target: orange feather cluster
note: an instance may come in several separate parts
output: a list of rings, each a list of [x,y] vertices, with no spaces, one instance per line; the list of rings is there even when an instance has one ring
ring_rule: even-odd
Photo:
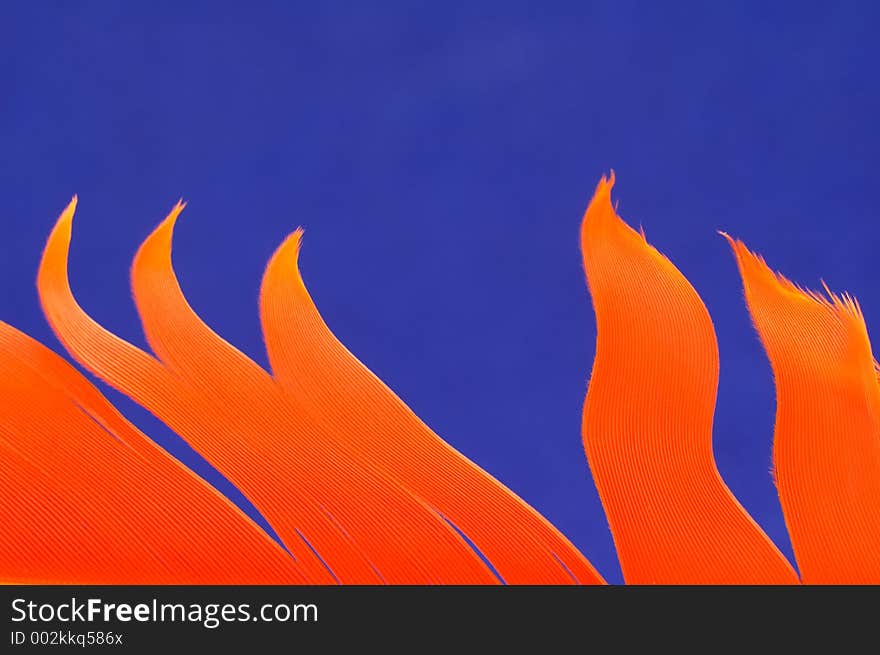
[[[269,261],[260,290],[260,317],[272,372],[268,372],[211,330],[188,305],[171,265],[172,238],[180,202],[140,247],[130,271],[134,298],[151,353],[107,331],[78,306],[66,273],[75,198],[61,215],[46,244],[37,284],[45,316],[71,357],[91,373],[145,407],[197,450],[248,498],[278,534],[277,542],[235,505],[128,422],[90,382],[59,356],[5,323],[0,323],[0,435],[0,582],[10,583],[563,584],[604,582],[588,560],[536,510],[440,438],[335,338],[321,317],[301,278],[297,264],[302,232],[290,234]],[[584,445],[627,583],[880,583],[880,388],[864,321],[855,299],[804,291],[773,272],[740,242],[729,238],[742,275],[748,306],[773,368],[778,395],[774,446],[775,479],[801,576],[731,494],[716,468],[712,450],[712,425],[719,370],[718,348],[712,321],[698,294],[672,263],[618,217],[610,201],[614,178],[603,178],[583,219],[580,242],[598,327],[596,356],[583,413]]]

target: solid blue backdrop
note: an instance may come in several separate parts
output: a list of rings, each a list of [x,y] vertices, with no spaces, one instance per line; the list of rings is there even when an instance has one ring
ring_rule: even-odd
[[[717,228],[741,237],[798,282],[849,290],[861,299],[870,329],[880,321],[875,208],[880,100],[875,66],[880,59],[875,3],[520,3],[507,1],[486,3],[146,3],[5,3],[0,11],[0,221],[0,317],[63,353],[40,313],[34,281],[41,250],[55,218],[74,193],[81,196],[71,252],[72,285],[82,305],[106,327],[143,346],[126,276],[135,248],[181,195],[190,202],[176,233],[175,265],[190,302],[216,331],[265,366],[256,298],[262,269],[276,244],[299,224],[306,228],[301,270],[319,307],[337,336],[442,436],[524,497],[572,539],[610,581],[621,581],[612,541],[581,447],[581,408],[594,352],[595,326],[578,250],[579,220],[600,175],[615,168],[620,212],[679,267],[701,294],[716,324],[722,366],[713,442],[720,470],[734,493],[790,558],[791,551],[770,476],[774,399],[771,373],[746,311],[734,262]],[[110,389],[108,396],[152,436],[204,472],[167,428]]]

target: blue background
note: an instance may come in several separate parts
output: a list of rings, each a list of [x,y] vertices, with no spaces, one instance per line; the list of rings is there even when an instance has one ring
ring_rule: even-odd
[[[733,259],[716,228],[742,237],[794,280],[816,287],[820,278],[861,298],[870,328],[880,320],[880,287],[876,283],[876,165],[880,155],[877,14],[874,3],[515,3],[255,3],[4,3],[0,13],[0,280],[0,317],[60,351],[39,310],[34,280],[41,249],[55,219],[74,192],[81,196],[71,255],[72,284],[83,306],[105,326],[135,343],[144,344],[128,288],[128,266],[137,246],[180,195],[189,201],[174,244],[176,269],[192,304],[219,333],[265,366],[256,303],[261,270],[276,244],[299,224],[307,229],[301,265],[309,288],[333,331],[437,432],[524,497],[567,534],[611,582],[621,580],[610,534],[580,446],[581,409],[594,351],[595,325],[578,252],[578,221],[602,172],[617,170],[619,211],[678,266],[699,291],[715,321],[722,361],[714,445],[720,470],[736,495],[787,555],[792,555],[770,477],[774,394],[769,365],[750,325]],[[155,419],[111,390],[107,393],[138,425],[191,463],[195,461]]]

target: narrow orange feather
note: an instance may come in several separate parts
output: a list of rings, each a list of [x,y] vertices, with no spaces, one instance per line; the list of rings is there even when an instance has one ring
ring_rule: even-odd
[[[628,583],[700,584],[707,583],[797,583],[794,569],[728,490],[716,467],[712,451],[712,426],[719,369],[717,344],[711,319],[699,296],[675,266],[618,217],[610,200],[614,177],[602,179],[585,214],[581,234],[583,260],[596,317],[598,334],[595,359],[584,409],[583,432],[585,450],[611,529],[625,579]]]
[[[265,340],[273,373],[281,387],[307,411],[326,433],[341,444],[361,462],[385,472],[457,526],[479,548],[507,583],[599,583],[603,580],[583,555],[550,523],[515,494],[436,435],[399,398],[340,343],[324,323],[299,274],[298,260],[301,232],[297,230],[281,246],[271,258],[262,283],[260,309]]]

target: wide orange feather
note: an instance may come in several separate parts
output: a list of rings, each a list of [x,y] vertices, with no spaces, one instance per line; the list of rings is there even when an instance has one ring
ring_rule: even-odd
[[[0,547],[0,583],[52,584],[181,584],[301,583],[306,580],[291,557],[246,515],[221,494],[163,451],[124,419],[102,395],[64,360],[11,326],[0,322],[0,525],[4,526]]]
[[[777,406],[774,445],[775,480],[795,555],[804,582],[814,584],[880,584],[880,387],[865,322],[857,302],[849,296],[823,295],[803,290],[772,270],[740,241],[727,237],[736,257],[744,285],[747,304],[771,364],[776,386]]]

